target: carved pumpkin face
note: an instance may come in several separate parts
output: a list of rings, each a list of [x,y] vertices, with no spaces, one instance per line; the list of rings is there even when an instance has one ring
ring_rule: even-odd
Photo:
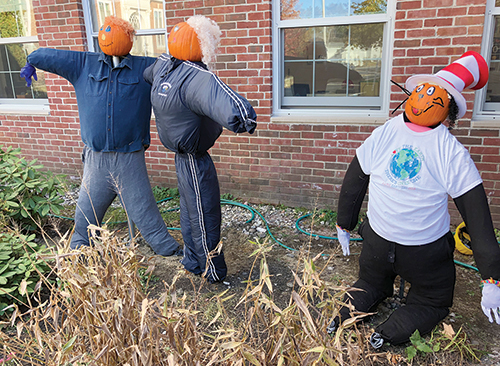
[[[201,61],[203,56],[200,45],[200,42],[194,29],[185,21],[174,26],[169,35],[168,40],[168,49],[170,54],[177,59],[188,61]]]
[[[104,25],[100,28],[98,36],[99,44],[102,51],[106,54],[112,56],[124,56],[128,54],[132,48],[132,41],[130,36],[118,22],[118,24],[111,19],[106,18]]]
[[[447,91],[440,86],[428,83],[424,83],[417,86],[408,99],[405,106],[405,111],[408,118],[411,122],[422,126],[431,127],[437,125],[445,120],[449,113],[449,97]]]

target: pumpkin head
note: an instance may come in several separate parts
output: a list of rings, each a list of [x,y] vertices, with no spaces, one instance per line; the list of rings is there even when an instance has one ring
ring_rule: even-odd
[[[104,53],[111,56],[125,56],[130,52],[133,42],[133,37],[135,32],[131,24],[119,18],[112,16],[110,16],[105,19],[104,25],[100,28],[98,36],[99,46]]]
[[[417,86],[411,94],[408,99],[405,106],[405,111],[408,118],[412,123],[423,126],[430,127],[435,126],[444,121],[447,117],[449,113],[449,97],[447,91],[443,88],[437,85],[429,83],[422,83]]]
[[[168,49],[170,54],[177,59],[188,61],[201,61],[203,56],[199,39],[194,29],[185,21],[174,26],[169,35],[168,40]]]

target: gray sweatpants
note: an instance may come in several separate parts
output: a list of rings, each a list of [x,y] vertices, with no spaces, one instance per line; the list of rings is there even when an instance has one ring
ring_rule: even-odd
[[[89,224],[100,225],[107,210],[117,195],[118,195],[128,216],[135,224],[145,239],[157,255],[170,256],[179,248],[179,244],[169,233],[166,225],[162,218],[153,195],[146,168],[144,150],[128,153],[104,152],[95,152],[85,146],[82,156],[84,171],[75,214],[75,230],[71,240],[70,247],[74,249],[84,245],[89,245],[89,240],[87,228]]]

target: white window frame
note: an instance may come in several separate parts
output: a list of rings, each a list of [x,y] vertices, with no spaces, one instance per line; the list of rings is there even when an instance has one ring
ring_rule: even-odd
[[[41,114],[45,115],[49,113],[49,103],[48,98],[40,99],[31,99],[9,98],[0,98],[0,113],[5,114]],[[6,38],[0,38],[0,45],[13,44],[38,43],[39,41],[38,36],[33,36],[14,37]]]
[[[95,46],[95,41],[98,36],[98,31],[93,31],[91,0],[82,0],[82,2],[84,13],[84,18],[86,30],[89,51],[94,52],[100,52]],[[136,29],[136,36],[164,36],[166,40],[167,35],[166,26],[162,29]],[[116,14],[115,3],[116,0],[100,0],[103,2],[112,2],[113,13]],[[164,24],[166,24],[165,1],[161,0],[164,19]],[[140,4],[140,0],[137,0],[137,9],[141,9]],[[164,44],[167,45],[165,40]]]
[[[291,19],[281,20],[280,0],[273,0],[273,35],[272,39],[273,59],[273,117],[289,119],[308,117],[314,116],[319,118],[324,117],[331,120],[338,118],[347,118],[352,119],[369,117],[378,118],[386,118],[389,112],[390,92],[390,82],[391,74],[395,10],[395,0],[387,0],[387,12],[383,14],[377,14],[304,19]],[[283,29],[295,27],[313,27],[343,25],[368,24],[366,23],[385,23],[384,28],[380,88],[380,97],[321,97],[314,98],[294,97],[286,97],[288,102],[296,103],[294,108],[283,108],[283,78],[284,56],[282,52],[283,42]],[[365,108],[351,107],[346,107],[346,102],[358,106],[374,106]],[[324,106],[326,98],[328,98],[329,107]],[[318,108],[313,107],[316,103]]]
[[[495,108],[497,109],[488,111],[483,109],[488,85],[487,83],[486,86],[476,92],[475,96],[472,120],[472,127],[500,127],[500,102]],[[493,37],[495,25],[495,16],[500,16],[500,7],[495,7],[495,0],[487,0],[486,6],[484,26],[481,48],[481,54],[485,59],[489,66],[491,56]]]
[[[101,1],[103,0],[99,1],[99,5],[102,4],[104,5],[102,6],[109,5],[109,9],[106,8],[106,14],[100,14],[100,18],[99,20],[100,24],[103,24],[106,17],[114,14],[115,12],[114,2],[107,0]],[[111,11],[108,13],[107,9]]]
[[[166,24],[165,21],[166,21],[165,16],[165,10],[161,11],[161,9],[153,9],[153,16],[155,29],[157,27],[155,23],[156,23],[157,18],[157,14],[160,16],[164,16],[162,17],[163,21],[163,27],[166,28],[165,25]],[[159,35],[155,37],[157,44],[157,45],[166,47],[166,36],[162,35]]]

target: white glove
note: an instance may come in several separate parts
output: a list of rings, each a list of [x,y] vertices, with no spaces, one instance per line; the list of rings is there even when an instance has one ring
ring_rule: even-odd
[[[484,313],[488,318],[492,324],[495,318],[496,323],[500,325],[500,287],[494,284],[490,283],[485,283],[483,287],[482,294],[481,306]]]
[[[350,233],[347,231],[342,229],[340,226],[336,225],[338,241],[340,242],[344,256],[346,256],[350,255],[349,245],[350,237]]]

